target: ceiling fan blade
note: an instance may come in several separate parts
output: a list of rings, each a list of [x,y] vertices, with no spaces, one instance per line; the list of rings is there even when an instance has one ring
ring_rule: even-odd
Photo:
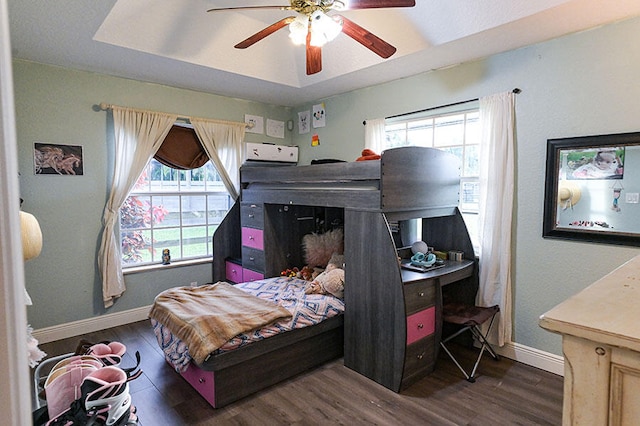
[[[292,8],[289,6],[277,6],[273,5],[271,6],[243,6],[237,7],[215,8],[209,9],[205,12],[227,11],[240,10],[265,9],[274,9],[285,10],[289,10]]]
[[[341,16],[338,17],[343,21],[342,32],[353,39],[383,58],[388,58],[396,52],[396,48],[357,24],[350,20]]]
[[[306,74],[311,75],[320,72],[322,69],[321,47],[311,45],[311,30],[309,29],[306,40]]]
[[[260,31],[239,43],[234,46],[235,48],[242,49],[249,47],[266,37],[281,29],[285,27],[293,21],[296,17],[291,16],[282,19]]]
[[[348,10],[362,9],[381,8],[410,7],[415,7],[415,0],[348,0],[345,9]]]

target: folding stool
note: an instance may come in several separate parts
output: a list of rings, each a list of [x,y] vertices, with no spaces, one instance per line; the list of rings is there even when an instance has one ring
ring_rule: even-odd
[[[499,356],[495,352],[485,337],[489,334],[496,315],[500,310],[498,305],[490,307],[471,306],[458,303],[448,303],[443,306],[443,322],[453,324],[463,327],[454,333],[441,340],[440,345],[445,351],[464,375],[469,382],[475,382],[475,374],[483,354],[486,349],[495,360],[499,360]],[[461,334],[468,331],[474,336],[481,345],[480,352],[469,375],[452,354],[445,344]],[[490,320],[486,333],[482,334],[480,326]]]

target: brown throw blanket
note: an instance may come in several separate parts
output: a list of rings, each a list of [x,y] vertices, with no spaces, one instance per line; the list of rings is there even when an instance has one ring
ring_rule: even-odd
[[[202,364],[209,354],[223,345],[226,341],[239,334],[271,323],[279,319],[291,317],[291,312],[273,302],[256,297],[225,282],[219,282],[215,284],[196,287],[179,287],[166,290],[157,296],[150,312],[149,317],[165,325],[172,333],[186,344],[192,357],[197,364]]]

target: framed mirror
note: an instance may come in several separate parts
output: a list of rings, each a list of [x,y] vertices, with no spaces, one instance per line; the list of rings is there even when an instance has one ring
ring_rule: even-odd
[[[640,132],[631,133],[552,139],[547,140],[547,154],[543,232],[543,237],[622,245],[640,246]]]

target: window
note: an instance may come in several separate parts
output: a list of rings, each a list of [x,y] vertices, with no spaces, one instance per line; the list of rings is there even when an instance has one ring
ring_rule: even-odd
[[[447,110],[433,110],[400,119],[396,118],[387,120],[385,127],[386,139],[384,149],[403,146],[420,146],[437,148],[451,153],[459,158],[462,166],[461,170],[460,199],[459,208],[463,216],[476,251],[479,245],[478,236],[479,186],[479,155],[478,151],[480,140],[479,109],[477,105],[465,104],[468,109],[455,111]]]
[[[213,233],[231,207],[232,201],[217,172],[210,161],[200,168],[189,170],[177,170],[164,165],[153,158],[146,167],[120,210],[120,235],[123,267],[162,263],[162,249],[170,249],[171,261],[204,258],[210,257],[212,248],[210,243]]]

